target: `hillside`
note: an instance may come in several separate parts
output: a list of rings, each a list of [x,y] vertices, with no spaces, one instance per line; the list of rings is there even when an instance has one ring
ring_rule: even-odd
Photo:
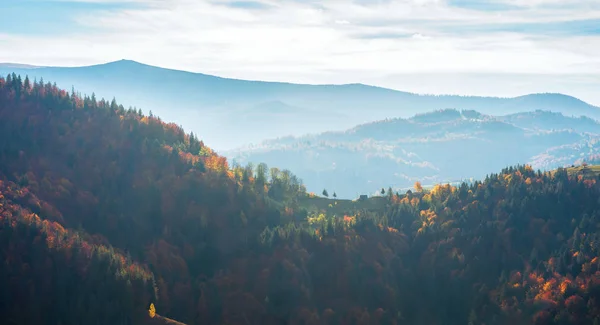
[[[440,182],[459,182],[463,180],[483,178],[491,169],[500,169],[506,166],[524,163],[546,170],[575,163],[599,152],[600,122],[586,117],[574,118],[546,111],[537,111],[498,116],[490,116],[477,111],[453,110],[447,109],[420,114],[407,119],[390,119],[360,125],[345,131],[324,133],[299,137],[287,137],[265,141],[261,144],[224,152],[228,158],[242,164],[249,162],[263,162],[292,170],[308,184],[308,190],[319,194],[325,188],[330,191],[336,191],[340,198],[356,198],[360,194],[371,194],[391,185],[396,191],[408,188],[417,180],[426,185],[433,185]]]
[[[344,200],[329,200],[307,195],[301,181],[287,170],[269,169],[264,164],[241,166],[229,164],[191,133],[112,102],[74,95],[49,85],[29,82],[13,76],[0,80],[0,254],[0,311],[9,324],[266,324],[407,324],[411,325],[596,324],[600,321],[599,178],[593,174],[582,177],[572,170],[559,169],[551,173],[536,172],[529,166],[510,167],[469,184],[433,186],[429,191],[416,182],[413,190],[401,195],[386,190],[383,196],[358,203]],[[494,122],[491,127],[507,133],[520,132],[518,127],[498,127]],[[149,302],[156,306],[156,317],[149,318]]]
[[[161,315],[154,315],[156,316],[152,318],[148,318],[144,324],[147,325],[186,325],[186,324],[179,322],[175,320],[160,316]]]
[[[303,192],[302,184],[290,172],[271,169],[271,178],[252,177],[242,168],[229,169],[225,159],[218,156],[192,134],[186,134],[178,127],[124,108],[115,102],[99,101],[91,97],[81,98],[47,84],[33,83],[14,76],[8,79],[0,79],[0,179],[18,184],[41,200],[30,208],[43,220],[55,222],[64,228],[76,230],[93,245],[111,246],[120,254],[146,265],[153,275],[157,294],[155,303],[159,314],[192,324],[200,322],[197,317],[218,317],[197,314],[197,304],[205,298],[206,309],[221,302],[214,295],[224,295],[234,299],[237,291],[218,290],[220,278],[233,262],[240,263],[239,250],[252,250],[253,243],[266,226],[284,223],[294,217],[293,213],[282,214],[279,209],[290,211],[296,206],[288,200]],[[96,302],[102,308],[108,308],[117,298],[102,296]],[[129,324],[134,314],[122,314],[120,320]],[[101,286],[107,279],[95,281],[87,285]],[[47,322],[55,324],[60,320],[50,317]],[[132,301],[127,292],[123,290],[124,299]],[[22,306],[35,302],[24,298]],[[271,206],[274,198],[278,199],[276,208]],[[18,324],[39,324],[24,320]],[[148,298],[140,308],[147,308]],[[80,294],[72,299],[83,299]],[[49,295],[47,299],[60,298]]]
[[[140,324],[143,318],[145,308],[155,297],[152,274],[147,269],[133,262],[125,256],[117,252],[111,247],[89,241],[77,231],[65,229],[60,223],[41,218],[31,210],[39,211],[49,207],[48,203],[40,200],[26,188],[21,187],[14,183],[0,180],[0,260],[4,261],[0,269],[0,312],[4,324],[80,324],[93,320],[99,324],[121,324],[125,321],[130,324]]]
[[[561,112],[566,115],[583,115],[600,119],[600,109],[572,97],[560,94],[534,94],[513,98],[501,98],[421,95],[359,84],[333,85],[308,85],[228,79],[209,75],[160,68],[126,60],[122,60],[99,65],[69,68],[55,67],[30,67],[22,68],[12,65],[0,66],[0,75],[12,72],[35,79],[52,80],[65,90],[73,87],[86,94],[109,99],[115,97],[127,106],[141,107],[146,114],[151,111],[165,120],[174,122],[197,134],[216,149],[223,150],[276,137],[347,129],[356,125],[388,118],[407,117],[429,111],[449,108],[477,110],[484,114],[503,115],[540,109]]]

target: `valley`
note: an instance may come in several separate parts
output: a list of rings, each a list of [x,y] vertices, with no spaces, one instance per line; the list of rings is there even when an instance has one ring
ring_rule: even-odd
[[[600,123],[587,117],[575,118],[547,111],[524,112],[500,116],[490,116],[475,111],[446,109],[421,114],[405,119],[390,119],[360,125],[345,131],[324,133],[267,140],[258,145],[244,147],[223,153],[232,161],[241,164],[262,162],[291,170],[306,182],[308,190],[319,194],[322,190],[336,191],[340,198],[355,198],[362,194],[372,195],[382,189],[392,185],[393,191],[404,191],[418,181],[430,186],[440,183],[458,183],[483,178],[490,170],[521,163],[531,164],[536,169],[549,170],[582,162],[599,153]]]
[[[592,324],[600,322],[600,251],[598,247],[600,181],[597,166],[578,165],[546,172],[516,162],[468,182],[425,186],[413,181],[411,190],[400,194],[384,185],[380,194],[351,200],[325,197],[325,191],[311,192],[301,178],[284,167],[231,163],[208,146],[201,138],[177,125],[106,100],[66,91],[53,85],[12,75],[0,79],[0,256],[0,314],[7,324],[41,325],[94,323],[103,324],[315,324],[417,324],[448,325],[481,324]],[[324,135],[330,138],[360,138],[361,131],[380,141],[408,138],[420,133],[424,138],[457,137],[484,139],[487,144],[500,133],[505,144],[484,151],[485,145],[467,148],[478,152],[482,172],[503,154],[517,155],[520,147],[580,141],[596,130],[596,122],[588,119],[573,120],[559,114],[548,116],[542,112],[512,116],[465,119],[467,112],[450,110],[390,121],[405,127],[373,128],[382,132],[373,133],[368,124],[347,133]],[[474,159],[466,150],[453,152],[443,146],[431,146],[441,154],[464,163]],[[579,131],[540,132],[530,137],[543,139],[525,143],[524,133],[550,125]],[[342,190],[326,186],[330,197]]]

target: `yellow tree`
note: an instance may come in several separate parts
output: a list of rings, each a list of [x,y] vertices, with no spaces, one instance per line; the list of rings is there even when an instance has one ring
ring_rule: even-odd
[[[420,182],[418,181],[417,180],[414,184],[414,189],[418,192],[422,192],[423,190],[423,188]]]
[[[150,318],[154,318],[156,314],[156,312],[155,307],[153,303],[152,302],[149,308],[149,314]]]

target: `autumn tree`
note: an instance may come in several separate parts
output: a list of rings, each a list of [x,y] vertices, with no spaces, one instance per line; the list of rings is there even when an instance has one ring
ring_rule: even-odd
[[[418,181],[417,180],[414,184],[414,187],[415,191],[419,193],[423,191],[423,188],[420,182]]]
[[[149,315],[150,318],[154,318],[156,314],[156,312],[155,307],[153,303],[151,303],[148,311]]]

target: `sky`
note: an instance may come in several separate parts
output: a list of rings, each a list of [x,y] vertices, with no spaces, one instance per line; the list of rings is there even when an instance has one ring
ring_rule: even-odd
[[[0,0],[0,61],[50,66],[81,66],[127,59],[158,66],[244,79],[283,81],[305,83],[362,83],[421,93],[506,96],[514,96],[534,92],[563,92],[600,106],[600,0],[283,0],[124,0]]]

